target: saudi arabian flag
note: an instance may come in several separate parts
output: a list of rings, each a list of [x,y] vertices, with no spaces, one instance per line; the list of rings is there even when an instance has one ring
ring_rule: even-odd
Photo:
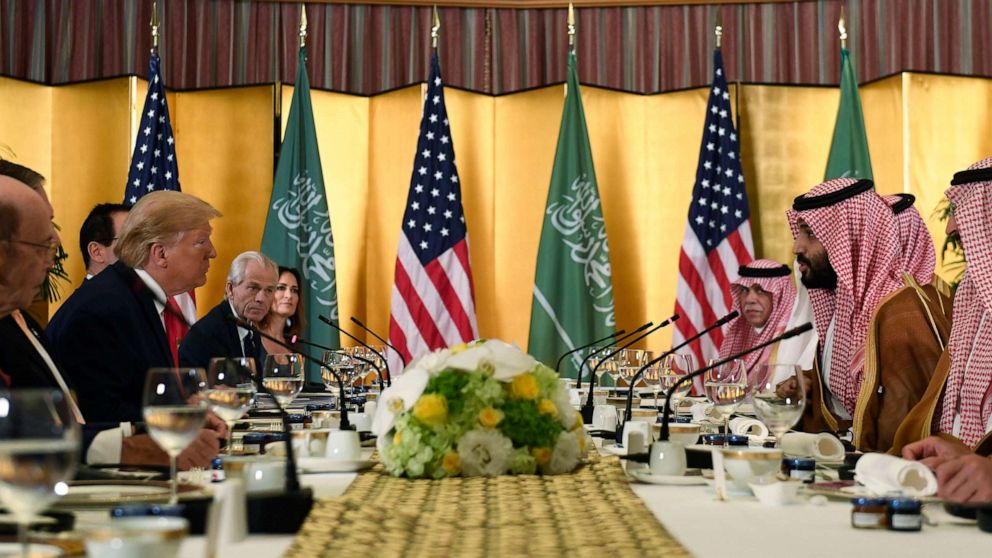
[[[528,352],[552,368],[563,353],[613,333],[615,324],[610,261],[606,231],[581,99],[575,56],[574,52],[569,54],[567,90],[538,255],[528,347]],[[562,367],[562,374],[574,378],[583,355],[577,354]]]
[[[862,107],[858,91],[857,81],[847,48],[841,48],[841,59],[840,102],[825,176],[825,180],[847,177],[873,179]]]
[[[307,71],[305,46],[299,52],[297,76],[285,134],[276,169],[272,195],[260,250],[280,265],[297,268],[304,278],[300,300],[306,311],[306,327],[301,334],[302,338],[335,348],[339,347],[338,333],[317,319],[318,315],[329,316],[332,321],[338,323],[338,303],[336,289],[334,245],[312,109]],[[319,368],[312,362],[307,374],[310,381],[320,381]]]

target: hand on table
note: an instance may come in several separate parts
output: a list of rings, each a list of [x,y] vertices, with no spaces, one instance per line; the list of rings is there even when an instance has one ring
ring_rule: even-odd
[[[945,500],[962,503],[985,502],[992,502],[992,459],[974,454],[969,454],[946,460],[935,468],[935,472],[938,482],[938,496]]]
[[[187,470],[196,467],[210,469],[212,459],[219,453],[220,445],[220,440],[226,436],[226,429],[223,435],[210,428],[205,428],[200,430],[197,437],[177,458],[177,467],[181,470]],[[168,456],[147,433],[127,437],[123,439],[120,459],[122,464],[143,465],[159,465],[166,466],[170,463]]]
[[[959,443],[953,442],[936,436],[932,436],[905,446],[902,451],[903,458],[920,462],[934,470],[943,463],[952,459],[972,454],[970,449]]]

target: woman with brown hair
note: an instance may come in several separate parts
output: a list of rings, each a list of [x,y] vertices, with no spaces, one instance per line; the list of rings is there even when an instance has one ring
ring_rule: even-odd
[[[280,266],[278,280],[275,294],[269,314],[259,323],[259,328],[268,335],[281,339],[291,346],[297,346],[296,339],[305,326],[305,310],[301,294],[302,284],[301,275],[298,269]],[[288,350],[267,339],[263,338],[263,345],[268,354],[284,353]]]

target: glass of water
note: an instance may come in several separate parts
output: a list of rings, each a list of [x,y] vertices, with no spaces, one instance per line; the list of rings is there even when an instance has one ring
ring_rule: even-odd
[[[806,403],[804,377],[799,364],[761,364],[758,368],[758,372],[754,377],[752,385],[752,397],[755,414],[775,437],[779,447],[783,435],[802,418]]]
[[[745,399],[748,394],[748,380],[745,366],[743,360],[735,359],[705,372],[704,385],[706,395],[717,411],[721,414],[724,424],[724,434],[729,436],[729,418],[737,408]]]
[[[81,439],[79,426],[74,420],[69,404],[62,392],[43,389],[24,389],[15,391],[0,391],[0,500],[18,523],[18,536],[23,556],[28,556],[27,526],[31,519],[68,491],[67,481],[75,472],[79,458]]]
[[[263,373],[263,385],[273,396],[280,406],[284,408],[291,404],[302,389],[304,381],[304,357],[296,353],[284,353],[282,354],[269,354],[266,358]]]
[[[207,376],[207,389],[205,393],[211,409],[216,415],[228,424],[228,447],[230,451],[235,421],[241,418],[250,408],[256,393],[254,378],[256,374],[255,362],[254,358],[238,357],[240,358],[215,358],[210,361]]]
[[[179,454],[189,446],[197,437],[205,422],[208,410],[208,399],[203,396],[206,385],[206,378],[203,370],[199,368],[151,368],[148,373],[145,382],[143,402],[143,414],[149,435],[170,458],[171,487],[170,504],[176,504],[178,500],[177,492],[178,484],[176,460]]]

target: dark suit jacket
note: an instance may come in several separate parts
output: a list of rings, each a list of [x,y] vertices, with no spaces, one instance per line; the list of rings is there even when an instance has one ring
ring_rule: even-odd
[[[174,366],[167,344],[164,327],[154,302],[154,296],[132,269],[118,261],[92,279],[83,283],[63,304],[52,319],[46,331],[48,344],[61,371],[75,387],[82,412],[88,421],[138,421],[142,419],[142,400],[145,378],[149,368]]]
[[[12,389],[43,388],[59,389],[58,384],[52,373],[32,344],[10,315],[0,319],[0,367],[9,377],[10,382],[8,387]],[[82,455],[83,460],[92,441],[99,432],[119,426],[117,423],[93,423],[87,422],[82,429],[83,438]],[[41,342],[41,327],[25,312],[22,313],[29,328]]]
[[[219,357],[232,358],[243,356],[243,348],[236,326],[228,317],[234,315],[229,303],[225,298],[206,315],[195,323],[180,345],[178,354],[180,365],[207,369],[210,359]],[[253,355],[244,355],[256,358],[256,370],[261,373],[266,353],[262,347],[261,342],[257,340],[258,351]]]

